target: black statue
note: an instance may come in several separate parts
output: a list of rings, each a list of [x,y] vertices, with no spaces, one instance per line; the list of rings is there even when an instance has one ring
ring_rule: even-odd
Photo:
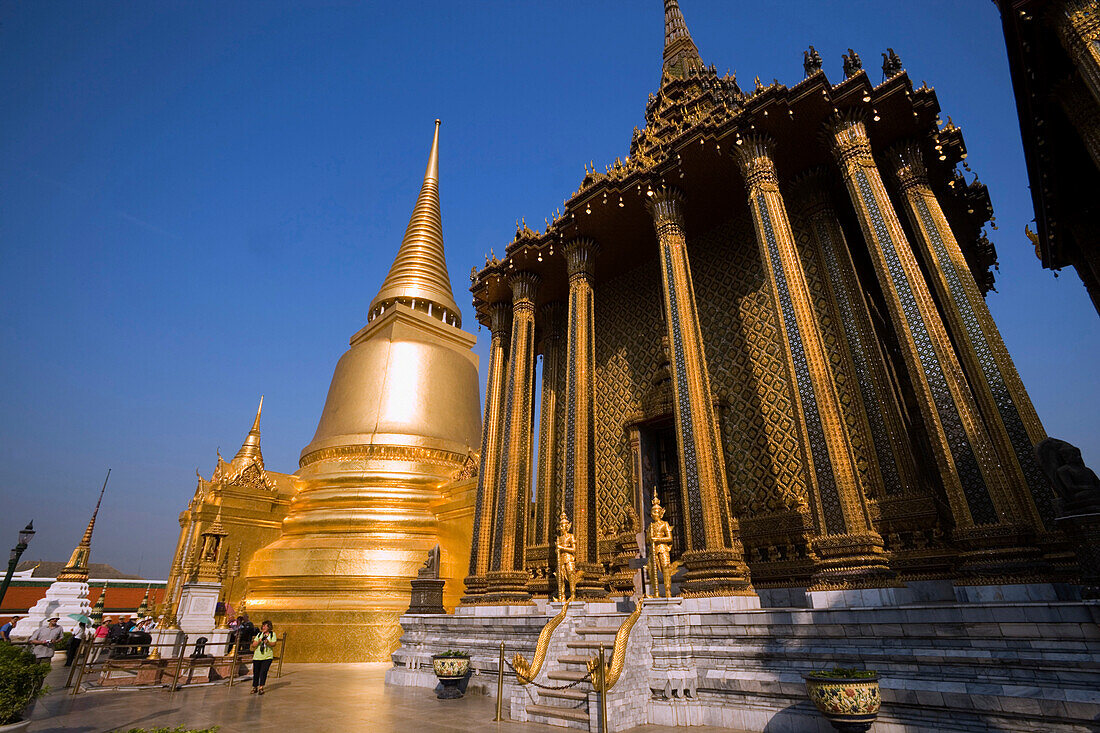
[[[195,646],[190,658],[206,658],[212,656],[205,653],[205,647],[209,640],[206,636],[200,636],[195,641]]]
[[[1080,450],[1075,446],[1065,441],[1054,438],[1047,438],[1036,447],[1036,454],[1039,464],[1051,483],[1062,503],[1062,514],[1067,516],[1087,514],[1100,514],[1100,478],[1084,464]]]
[[[903,70],[902,62],[900,58],[892,48],[888,48],[886,53],[882,54],[883,60],[882,69],[884,78],[890,78],[899,73]]]
[[[842,54],[843,62],[843,68],[846,79],[857,74],[863,67],[862,62],[859,56],[853,49],[849,48],[847,54]]]
[[[805,76],[808,77],[822,69],[823,63],[822,58],[812,44],[807,51],[804,51],[804,68]]]

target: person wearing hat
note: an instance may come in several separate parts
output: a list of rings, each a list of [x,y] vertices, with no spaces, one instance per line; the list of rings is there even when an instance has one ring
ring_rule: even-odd
[[[48,662],[53,655],[55,643],[63,637],[63,629],[58,625],[59,617],[54,616],[47,619],[47,625],[41,626],[33,632],[28,641],[32,647],[31,651],[39,661]]]
[[[12,616],[10,620],[0,627],[0,638],[6,642],[10,642],[10,634],[21,617],[19,616]]]

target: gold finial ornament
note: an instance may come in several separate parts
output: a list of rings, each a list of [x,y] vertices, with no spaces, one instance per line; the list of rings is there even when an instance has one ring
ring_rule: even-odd
[[[385,280],[370,306],[368,321],[374,320],[397,301],[429,313],[436,318],[457,327],[461,327],[461,316],[453,297],[445,260],[439,197],[439,177],[438,151],[441,120],[437,119],[431,150],[421,189],[398,253]]]
[[[262,414],[264,397],[261,395],[254,421],[241,447],[231,461],[227,462],[222,458],[219,449],[216,467],[210,481],[225,484],[243,483],[274,490],[274,483],[267,475],[261,448],[260,422]],[[203,488],[202,476],[199,474],[200,483],[196,493]]]
[[[689,69],[701,70],[704,66],[697,48],[692,39],[683,15],[676,0],[664,0],[665,18],[665,44],[663,58],[662,78],[667,74],[681,77],[686,76]]]

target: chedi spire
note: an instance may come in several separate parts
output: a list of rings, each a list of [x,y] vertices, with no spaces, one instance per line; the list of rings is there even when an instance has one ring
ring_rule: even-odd
[[[457,327],[461,327],[461,316],[453,297],[445,259],[439,199],[438,162],[439,132],[441,121],[437,119],[432,146],[421,189],[398,253],[378,293],[371,304],[368,316],[368,322],[373,320],[395,302],[400,302]]]
[[[81,541],[71,555],[69,562],[57,577],[58,581],[86,583],[89,577],[88,562],[90,555],[90,544],[96,519],[111,471],[109,468],[94,510]]]
[[[665,14],[665,44],[664,48],[662,76],[670,75],[683,78],[690,69],[703,69],[704,65],[697,48],[692,39],[683,15],[676,0],[664,0]]]

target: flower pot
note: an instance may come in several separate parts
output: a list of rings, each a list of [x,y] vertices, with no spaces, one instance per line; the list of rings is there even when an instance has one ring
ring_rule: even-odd
[[[876,719],[881,706],[878,676],[856,678],[842,677],[826,678],[804,675],[810,699],[818,710],[832,725],[834,729],[843,733],[862,733],[869,730]]]
[[[464,695],[458,684],[469,674],[469,657],[460,657],[433,655],[432,660],[434,672],[442,684],[442,688],[436,696],[441,699],[457,699]]]
[[[0,733],[18,733],[27,730],[31,722],[28,716],[24,718],[24,719],[18,722],[6,725],[0,725]]]

